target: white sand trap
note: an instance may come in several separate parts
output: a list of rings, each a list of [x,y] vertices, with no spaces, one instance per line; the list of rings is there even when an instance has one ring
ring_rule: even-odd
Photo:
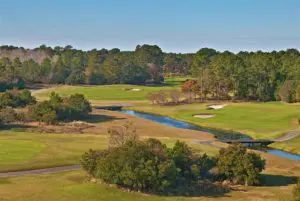
[[[214,104],[215,105],[210,105],[206,107],[209,109],[216,109],[216,110],[224,108],[226,105],[222,105]]]
[[[197,118],[201,118],[204,119],[211,118],[215,116],[214,114],[195,114],[197,115],[193,115],[193,117]]]
[[[138,88],[135,88],[131,89],[131,91],[140,91],[142,90]]]

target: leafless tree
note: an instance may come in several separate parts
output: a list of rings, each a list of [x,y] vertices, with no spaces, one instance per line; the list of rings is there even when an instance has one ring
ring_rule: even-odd
[[[124,145],[126,142],[131,141],[137,141],[139,140],[139,136],[137,133],[136,129],[133,124],[132,122],[127,122],[123,125],[119,126],[115,126],[111,127],[108,129],[109,139],[109,147],[118,147]]]

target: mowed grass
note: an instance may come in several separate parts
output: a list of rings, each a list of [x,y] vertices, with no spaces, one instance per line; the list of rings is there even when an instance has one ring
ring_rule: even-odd
[[[39,134],[19,132],[19,133],[2,131],[4,132],[0,132],[0,172],[43,168],[67,165],[79,164],[80,158],[82,154],[90,149],[99,150],[107,148],[108,144],[108,140],[106,135],[73,134]],[[205,152],[210,155],[214,155],[219,151],[215,148],[207,145],[192,144],[191,140],[185,139],[178,139],[189,143],[195,151],[204,153]],[[165,138],[158,138],[169,147],[173,146],[177,139]]]
[[[42,134],[26,133],[22,132],[18,133],[2,131],[4,132],[0,132],[0,170],[1,172],[18,170],[33,169],[66,165],[77,164],[79,163],[80,156],[91,148],[94,149],[102,149],[107,147],[107,140],[104,136],[90,135],[51,134]]]
[[[5,139],[0,141],[0,164],[5,164],[14,163],[26,160],[31,158],[36,154],[40,153],[46,146],[46,145],[39,142],[37,142],[26,140],[5,140]]]
[[[279,102],[270,102],[268,103],[219,103],[222,104],[227,104],[227,106],[219,110],[207,110],[206,108],[207,104],[191,104],[172,106],[162,106],[152,105],[149,103],[143,103],[137,104],[133,107],[128,107],[128,109],[132,109],[137,111],[157,114],[167,116],[202,126],[222,130],[234,131],[244,133],[254,138],[266,139],[270,139],[278,137],[288,131],[300,129],[298,121],[298,117],[300,117],[300,105],[292,105]],[[194,114],[215,114],[215,117],[207,119],[202,119],[193,117]]]
[[[137,201],[212,201],[216,200],[225,201],[235,200],[246,201],[259,201],[290,200],[292,185],[284,186],[249,187],[241,191],[237,190],[220,196],[213,196],[187,197],[145,195],[140,193],[130,193],[102,184],[94,184],[86,182],[86,174],[82,171],[71,171],[73,172],[68,172],[52,174],[29,176],[10,178],[0,178],[0,200],[7,201],[51,201],[55,200],[62,201]]]
[[[38,98],[41,99],[45,99],[49,97],[50,93],[54,91],[58,93],[63,96],[68,96],[75,93],[79,93],[84,94],[87,99],[91,100],[126,101],[141,101],[146,100],[147,95],[151,92],[159,91],[162,90],[179,89],[182,84],[191,77],[174,77],[172,78],[165,78],[163,85],[153,86],[131,85],[126,84],[104,85],[93,86],[89,85],[74,86],[64,85],[53,86],[52,88],[48,88],[39,90],[32,93]],[[131,90],[136,89],[138,90]]]
[[[146,100],[147,95],[151,92],[162,90],[165,90],[177,88],[178,87],[175,83],[174,85],[170,84],[171,85],[153,86],[127,85],[112,85],[90,86],[69,86],[65,85],[53,87],[48,89],[43,89],[34,93],[35,96],[39,99],[44,99],[49,97],[50,93],[54,91],[59,94],[63,96],[68,96],[72,94],[79,93],[84,94],[87,99],[92,100],[103,100],[122,101],[126,100],[131,101],[141,101]]]
[[[270,147],[272,147],[278,149],[284,150],[289,152],[299,154],[300,156],[300,135],[299,137],[283,142],[277,142],[270,145]]]

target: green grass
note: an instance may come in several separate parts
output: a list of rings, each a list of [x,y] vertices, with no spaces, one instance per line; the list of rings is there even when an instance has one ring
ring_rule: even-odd
[[[41,168],[74,164],[78,164],[80,157],[83,153],[91,148],[96,149],[104,149],[107,145],[107,140],[104,136],[90,135],[81,135],[59,134],[48,134],[18,133],[2,131],[4,132],[0,132],[0,172],[8,171]]]
[[[52,174],[29,176],[10,178],[0,178],[0,200],[3,201],[66,201],[139,201],[210,201],[219,200],[224,201],[237,200],[241,201],[260,200],[289,200],[291,192],[292,186],[270,187],[250,187],[243,191],[233,191],[220,197],[208,196],[194,197],[188,198],[190,197],[162,196],[146,195],[138,193],[130,193],[102,184],[94,184],[85,182],[86,174],[82,171],[74,171],[70,172]]]
[[[277,137],[288,131],[299,129],[299,125],[297,119],[300,115],[300,105],[291,105],[278,102],[271,102],[269,103],[226,103],[227,106],[219,110],[206,110],[206,104],[190,104],[175,106],[155,106],[148,103],[144,103],[138,104],[133,107],[127,108],[143,112],[147,112],[171,117],[177,119],[196,124],[201,126],[245,133],[255,138],[264,138],[269,139]],[[215,114],[215,117],[207,119],[201,119],[193,117],[194,114],[200,114],[202,113]]]
[[[272,147],[278,149],[284,150],[289,152],[299,154],[300,156],[300,137],[296,137],[298,138],[295,138],[291,140],[283,142],[277,142],[270,145],[270,147]]]
[[[182,77],[165,77],[164,80],[165,84],[173,86],[181,86],[186,80],[191,79],[193,78],[188,76],[184,76]]]
[[[19,132],[10,132],[4,131],[0,133],[0,172],[20,170],[43,168],[49,167],[78,164],[82,154],[90,149],[98,150],[107,148],[108,142],[106,135],[71,134],[39,134]],[[188,139],[183,139],[192,146],[193,149],[198,152],[206,152],[211,155],[216,154],[218,149],[205,145],[192,144]],[[177,139],[163,138],[159,139],[170,147],[172,147]]]
[[[91,86],[68,86],[66,85],[47,89],[43,89],[39,91],[34,93],[37,98],[44,99],[48,97],[53,90],[63,96],[68,96],[72,94],[79,93],[84,94],[87,99],[92,100],[102,100],[125,101],[123,100],[140,101],[145,100],[148,93],[156,91],[176,88],[177,87],[176,83],[175,85],[169,84],[171,85],[159,86],[149,86],[127,85],[113,85]],[[125,90],[127,89],[140,89],[140,91]]]
[[[43,150],[46,146],[46,145],[39,142],[37,142],[26,140],[1,140],[0,143],[0,164],[5,164],[14,163],[22,161],[29,160],[35,155]]]

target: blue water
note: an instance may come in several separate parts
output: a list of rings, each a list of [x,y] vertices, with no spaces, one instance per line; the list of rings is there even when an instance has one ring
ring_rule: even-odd
[[[294,160],[300,161],[300,155],[293,154],[279,150],[275,149],[270,149],[266,150],[267,152],[267,153],[278,156],[284,158],[288,158]]]
[[[123,113],[141,118],[149,120],[168,126],[177,128],[194,130],[207,132],[218,137],[224,137],[228,136],[232,137],[232,135],[227,135],[223,133],[223,135],[222,136],[220,132],[206,129],[197,126],[181,121],[177,120],[167,117],[155,115],[128,110],[122,110]],[[278,156],[284,158],[288,158],[288,159],[300,161],[300,155],[292,154],[284,151],[273,149],[267,149],[266,152],[270,154]],[[239,134],[238,138],[249,139],[249,137],[244,135]]]
[[[178,128],[194,130],[199,130],[199,128],[195,126],[188,123],[176,120],[168,117],[160,116],[145,113],[135,112],[137,111],[126,110],[122,110],[121,112],[134,116],[149,120],[162,124],[168,126]]]

